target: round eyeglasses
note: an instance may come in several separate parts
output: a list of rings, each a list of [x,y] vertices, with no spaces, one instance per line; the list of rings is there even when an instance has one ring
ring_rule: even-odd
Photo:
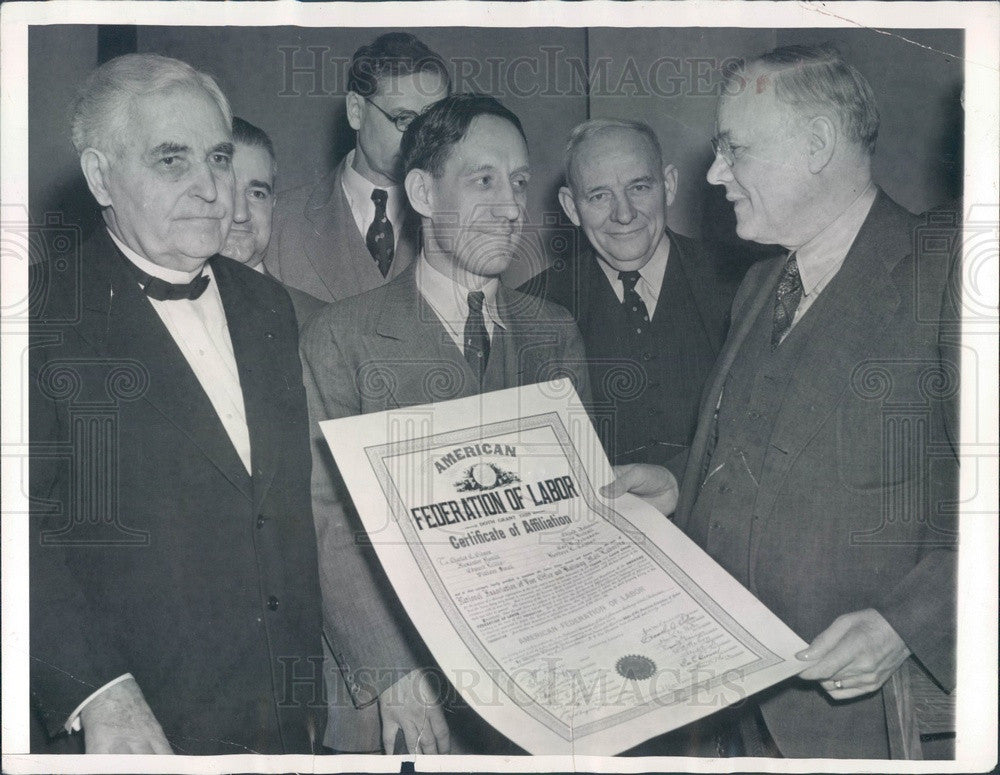
[[[366,95],[363,99],[377,109],[387,119],[394,124],[398,131],[405,132],[409,125],[417,118],[419,114],[413,111],[407,110],[402,110],[395,114],[390,114],[368,97]]]

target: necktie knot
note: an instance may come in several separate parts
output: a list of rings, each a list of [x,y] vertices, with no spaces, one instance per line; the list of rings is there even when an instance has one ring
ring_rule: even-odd
[[[470,291],[468,294],[467,301],[470,311],[476,314],[481,314],[483,309],[484,301],[484,292],[480,291]]]
[[[376,209],[383,209],[386,207],[388,194],[386,190],[376,188],[372,190],[371,199],[375,203]]]
[[[209,285],[210,278],[203,273],[188,283],[171,283],[144,273],[140,281],[146,295],[152,299],[161,301],[172,300],[194,300],[200,297]]]
[[[618,275],[619,280],[622,282],[626,291],[633,291],[635,288],[641,276],[639,271],[635,270],[630,271],[620,271]]]

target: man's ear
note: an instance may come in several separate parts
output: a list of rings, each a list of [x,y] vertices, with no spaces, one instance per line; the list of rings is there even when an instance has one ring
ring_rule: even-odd
[[[428,171],[414,168],[406,176],[404,182],[404,189],[411,206],[420,216],[430,218],[434,211],[433,193],[431,184],[432,174]]]
[[[808,155],[810,172],[815,174],[821,172],[831,160],[838,140],[838,128],[836,123],[830,118],[824,115],[819,115],[810,120],[808,127]]]
[[[101,207],[106,207],[112,205],[110,192],[109,181],[110,164],[107,156],[102,152],[93,148],[87,148],[81,153],[80,162],[82,171],[91,192]]]
[[[676,166],[672,164],[668,164],[663,169],[663,176],[665,188],[665,202],[668,207],[673,204],[677,192],[679,176]]]
[[[348,121],[353,130],[357,131],[360,126],[364,111],[364,98],[355,92],[349,91],[346,96],[346,112]]]
[[[568,186],[561,186],[558,192],[559,201],[564,211],[574,225],[579,226],[581,222],[571,190]]]

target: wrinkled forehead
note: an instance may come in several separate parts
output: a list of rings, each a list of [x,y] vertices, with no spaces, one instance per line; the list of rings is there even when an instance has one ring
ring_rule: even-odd
[[[203,150],[231,140],[231,129],[219,105],[208,91],[195,85],[186,83],[173,83],[153,92],[139,95],[131,100],[127,110],[124,129],[126,144],[146,150],[164,143],[173,143]]]
[[[661,171],[662,163],[655,147],[648,137],[636,130],[626,127],[609,127],[596,132],[581,142],[572,157],[570,168],[571,185],[585,167],[589,170],[608,169],[620,169],[626,166],[644,168],[649,174],[656,175]]]
[[[237,141],[234,145],[234,152],[232,164],[235,176],[239,182],[248,183],[252,181],[265,183],[273,187],[275,162],[266,148]]]
[[[472,118],[463,136],[448,148],[444,164],[463,172],[490,167],[500,169],[513,169],[527,166],[529,161],[527,145],[516,126],[506,119],[492,114],[481,113]]]

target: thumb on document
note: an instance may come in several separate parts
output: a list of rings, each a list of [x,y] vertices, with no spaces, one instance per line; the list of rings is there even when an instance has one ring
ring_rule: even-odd
[[[674,512],[678,499],[678,483],[673,474],[664,467],[647,464],[629,464],[614,467],[615,480],[600,489],[600,495],[613,499],[627,493],[640,497],[667,517]]]

